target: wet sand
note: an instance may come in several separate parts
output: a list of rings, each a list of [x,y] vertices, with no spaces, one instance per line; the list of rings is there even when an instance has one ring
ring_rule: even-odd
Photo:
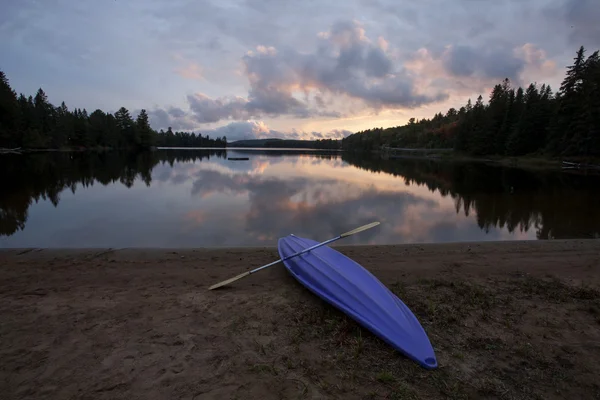
[[[60,250],[17,249],[0,251],[0,394],[7,399],[166,399],[473,398],[597,398],[600,394],[600,240],[574,240],[568,241],[504,242],[378,246],[333,246],[371,271],[413,310],[428,333],[438,358],[439,369],[426,371],[393,350],[299,285],[280,265],[241,280],[221,290],[207,291],[210,285],[279,258],[275,248],[171,250],[150,249]]]

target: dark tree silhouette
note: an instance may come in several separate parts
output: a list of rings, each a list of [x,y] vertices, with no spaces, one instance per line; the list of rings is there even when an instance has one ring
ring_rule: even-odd
[[[5,73],[0,70],[0,148],[55,149],[67,148],[76,149],[103,148],[141,150],[154,146],[187,147],[227,147],[226,137],[213,139],[207,136],[186,132],[173,133],[170,128],[167,133],[162,132],[158,133],[150,127],[147,111],[143,109],[135,119],[125,107],[121,107],[114,115],[98,109],[88,115],[88,110],[76,108],[71,111],[63,101],[57,108],[49,102],[46,93],[40,88],[34,97],[21,94],[18,96],[11,87]]]

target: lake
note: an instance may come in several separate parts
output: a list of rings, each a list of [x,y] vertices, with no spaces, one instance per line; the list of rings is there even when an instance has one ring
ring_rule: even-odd
[[[600,237],[600,177],[559,171],[533,171],[487,164],[413,159],[384,160],[375,155],[367,157],[337,152],[289,150],[210,150],[170,149],[141,154],[107,153],[47,153],[0,156],[0,166],[3,172],[0,199],[0,247],[182,247],[275,246],[278,238],[292,233],[322,241],[372,221],[381,221],[380,226],[342,240],[336,244],[381,244],[505,240],[532,240]],[[232,157],[250,159],[233,162]]]

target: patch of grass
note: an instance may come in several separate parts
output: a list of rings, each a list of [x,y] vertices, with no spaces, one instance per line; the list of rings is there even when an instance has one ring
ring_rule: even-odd
[[[376,380],[383,383],[390,383],[395,381],[395,377],[394,376],[391,372],[387,371],[382,371],[376,375]]]
[[[310,363],[296,367],[295,374],[300,373],[329,395],[346,394],[350,385],[363,395],[372,398],[439,398],[466,399],[482,397],[503,399],[522,398],[543,399],[558,394],[575,396],[591,389],[591,385],[574,387],[567,384],[586,369],[600,373],[597,366],[581,360],[579,347],[574,346],[572,355],[548,345],[562,334],[579,336],[581,341],[587,340],[577,321],[584,317],[593,317],[592,324],[600,321],[600,301],[595,288],[570,286],[554,278],[536,279],[512,275],[504,279],[480,281],[458,280],[455,274],[451,279],[435,278],[394,284],[389,287],[415,314],[428,334],[441,366],[434,370],[425,370],[400,354],[346,316],[324,302],[307,302],[298,307],[289,337],[298,352],[308,343],[319,352]],[[540,317],[554,311],[544,322],[552,328],[550,339],[543,334],[549,329],[538,325]],[[334,370],[333,378],[324,376],[324,370]],[[282,360],[281,370],[286,370],[286,360]]]
[[[594,288],[583,286],[571,286],[554,277],[544,279],[529,277],[526,278],[517,283],[520,290],[530,296],[537,296],[555,302],[566,302],[574,300],[591,300],[600,299],[600,291]]]
[[[441,368],[431,374],[431,378],[430,378],[433,384],[438,390],[442,394],[446,397],[452,399],[469,399],[471,390],[466,384],[446,368]]]
[[[414,400],[421,398],[417,394],[414,389],[406,384],[401,382],[394,387],[393,391],[389,394],[388,398],[394,400],[411,400],[416,399]]]
[[[293,359],[285,355],[281,357],[281,360],[285,365],[288,370],[292,370],[296,368],[296,364],[294,363]]]
[[[476,284],[438,279],[419,279],[420,290],[416,292],[400,284],[392,285],[392,291],[398,296],[402,295],[406,304],[424,324],[430,323],[435,326],[442,327],[446,329],[456,327],[462,324],[466,318],[470,316],[475,309],[479,311],[481,319],[485,321],[490,320],[490,310],[498,306],[505,306],[510,302],[505,298],[498,298],[487,288]]]

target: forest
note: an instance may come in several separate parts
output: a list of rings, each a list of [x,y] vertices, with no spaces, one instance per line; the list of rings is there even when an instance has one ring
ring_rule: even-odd
[[[558,91],[554,93],[550,85],[532,83],[526,88],[513,88],[508,78],[496,85],[491,92],[486,105],[481,94],[473,104],[471,99],[459,109],[451,108],[444,114],[438,113],[433,118],[418,120],[412,117],[406,125],[384,129],[376,128],[355,133],[342,140],[342,149],[368,151],[379,150],[383,147],[418,148],[452,148],[458,152],[479,156],[497,155],[504,156],[544,155],[549,156],[600,157],[600,59],[598,50],[586,58],[584,46],[576,52],[573,64],[567,68],[566,75]]]
[[[51,149],[80,149],[101,148],[141,150],[156,146],[181,147],[226,147],[226,137],[213,139],[208,136],[186,132],[174,132],[170,130],[157,132],[150,126],[147,112],[143,108],[135,119],[126,108],[122,107],[113,114],[98,109],[89,114],[86,109],[75,108],[70,110],[63,101],[58,108],[50,103],[45,92],[40,88],[34,96],[17,95],[10,85],[5,73],[0,70],[0,148]]]

